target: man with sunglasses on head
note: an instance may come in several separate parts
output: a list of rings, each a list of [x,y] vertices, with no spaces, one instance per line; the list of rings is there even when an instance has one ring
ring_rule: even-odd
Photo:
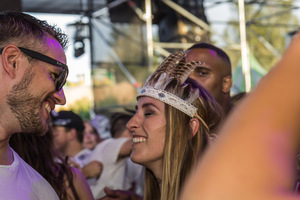
[[[23,161],[9,146],[9,140],[11,135],[22,132],[27,134],[44,135],[47,131],[50,111],[54,109],[56,104],[63,105],[67,102],[62,88],[66,81],[68,70],[64,49],[67,43],[67,39],[65,34],[61,33],[60,29],[49,25],[47,22],[39,20],[27,14],[9,11],[11,12],[0,12],[0,85],[0,108],[1,112],[0,117],[0,199],[8,199],[12,200],[19,199],[27,200],[32,199],[48,199],[46,200],[58,199],[58,197],[53,189],[46,180],[42,178],[39,174]],[[36,159],[44,159],[42,158],[33,158]]]

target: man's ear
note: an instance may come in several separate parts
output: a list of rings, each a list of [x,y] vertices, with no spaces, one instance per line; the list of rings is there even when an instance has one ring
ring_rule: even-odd
[[[75,138],[75,141],[77,137],[77,133],[75,128],[71,128],[73,129],[70,129],[69,134],[69,138],[70,140],[74,140]]]
[[[228,76],[223,77],[222,88],[223,93],[227,93],[231,91],[230,90],[232,86],[232,76],[230,75],[226,75]]]
[[[192,133],[192,137],[190,139],[194,136],[196,136],[194,135],[198,132],[199,126],[199,120],[196,118],[192,118],[189,122],[189,126],[191,127]]]
[[[3,67],[6,73],[12,78],[14,78],[16,75],[16,69],[18,66],[20,55],[21,52],[19,48],[13,45],[7,45],[3,50],[1,56],[2,54],[2,61]]]

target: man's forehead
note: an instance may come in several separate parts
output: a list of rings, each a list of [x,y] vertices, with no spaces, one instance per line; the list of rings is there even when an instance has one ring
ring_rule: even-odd
[[[66,60],[67,62],[66,57],[64,50],[60,44],[57,40],[51,37],[47,37],[46,43],[45,43],[47,47],[48,53],[51,55],[47,55],[67,65]]]
[[[205,48],[195,48],[186,51],[186,57],[188,62],[194,61],[198,61],[197,60],[205,62],[207,68],[211,69],[213,71],[221,73],[223,75],[230,75],[231,73],[231,68],[228,62],[224,61],[224,59],[217,54],[217,52],[211,49]]]
[[[202,69],[207,68],[215,70],[223,70],[219,68],[221,66],[223,62],[222,60],[217,54],[214,50],[206,49],[192,49],[188,51],[187,54],[186,58],[188,62],[195,61],[201,61],[205,64],[198,66],[201,68],[202,66]]]
[[[194,49],[189,50],[185,53],[187,54],[187,58],[191,57],[190,56],[194,58],[194,59],[198,57],[201,58],[209,56],[216,57],[218,57],[217,53],[213,50],[205,48],[196,48]]]

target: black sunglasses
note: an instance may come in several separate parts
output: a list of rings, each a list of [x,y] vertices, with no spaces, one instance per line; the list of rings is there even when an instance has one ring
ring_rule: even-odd
[[[58,91],[61,90],[61,89],[66,82],[66,81],[68,74],[68,66],[52,58],[42,54],[35,51],[20,47],[18,47],[20,50],[29,56],[35,59],[37,59],[45,62],[62,68],[62,71],[59,76],[55,81],[56,90]],[[0,54],[2,54],[3,49],[4,48],[0,49]]]

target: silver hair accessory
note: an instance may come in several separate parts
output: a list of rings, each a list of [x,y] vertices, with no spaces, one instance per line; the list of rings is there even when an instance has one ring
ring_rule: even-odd
[[[184,90],[188,85],[184,83],[191,73],[197,66],[204,65],[204,63],[200,61],[186,63],[186,54],[181,51],[169,55],[159,66],[155,71],[147,80],[137,96],[137,98],[144,96],[148,96],[154,98],[167,104],[181,111],[191,117],[197,116],[197,108],[191,104],[194,101],[199,97],[199,93],[198,89],[191,89],[190,93],[187,97],[183,98],[183,94]],[[176,87],[168,87],[171,82],[176,81]]]

